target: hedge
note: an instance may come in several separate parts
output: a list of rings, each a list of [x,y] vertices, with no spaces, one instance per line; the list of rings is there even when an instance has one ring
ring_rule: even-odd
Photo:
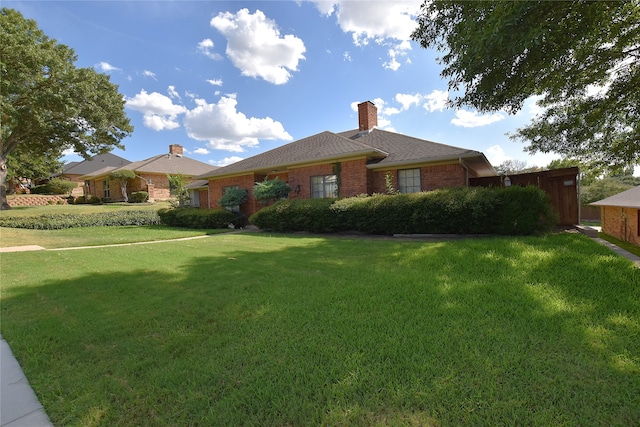
[[[216,209],[202,209],[185,207],[185,208],[162,209],[157,212],[163,224],[171,226],[193,228],[203,228],[216,229],[227,228],[230,224],[234,224],[240,220],[234,213],[222,208]]]
[[[160,224],[160,219],[156,211],[129,210],[131,211],[105,212],[86,214],[52,214],[29,217],[0,217],[0,227],[51,230],[81,227],[106,226],[132,226],[155,225]]]
[[[251,216],[250,222],[263,229],[284,232],[304,231],[317,233],[355,231],[371,234],[487,234],[524,235],[544,232],[557,222],[557,218],[552,209],[548,194],[536,187],[514,187],[507,188],[488,188],[480,187],[445,189],[413,194],[362,196],[343,199],[286,200],[262,209]]]

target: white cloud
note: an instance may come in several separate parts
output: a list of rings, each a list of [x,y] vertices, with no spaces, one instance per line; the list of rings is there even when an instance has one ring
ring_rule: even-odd
[[[290,34],[281,37],[275,21],[269,19],[258,9],[253,15],[246,9],[241,9],[235,14],[228,12],[220,13],[211,20],[210,24],[224,35],[227,39],[226,53],[234,65],[241,70],[243,75],[255,78],[259,77],[273,84],[285,84],[291,77],[290,71],[297,71],[299,61],[305,59],[303,55],[306,49],[302,40]]]
[[[200,147],[200,148],[195,149],[193,152],[194,154],[205,155],[209,154],[210,152],[208,149]]]
[[[222,97],[217,104],[210,104],[203,100],[197,100],[197,107],[187,112],[184,120],[184,124],[189,137],[202,141],[208,141],[208,147],[212,149],[228,150],[234,152],[243,152],[246,147],[254,147],[258,145],[260,139],[277,140],[290,140],[294,139],[284,129],[281,123],[269,118],[247,118],[245,114],[237,111],[237,101],[234,95],[228,95]]]
[[[106,72],[121,71],[121,69],[114,66],[113,66],[107,62],[101,62],[97,64],[96,63],[96,68],[102,72]]]
[[[210,39],[207,38],[198,43],[197,50],[203,54],[211,59],[216,60],[220,60],[224,57],[218,53],[211,51],[214,47],[214,42]]]
[[[223,84],[223,83],[222,79],[207,79],[206,81],[210,84],[214,86],[222,86]]]
[[[426,101],[423,106],[427,111],[431,112],[438,111],[442,112],[447,106],[448,96],[448,91],[433,90],[432,92],[424,97]]]
[[[318,0],[313,2],[321,13],[328,16],[335,14],[339,25],[344,32],[352,34],[355,45],[366,45],[372,40],[376,41],[384,39],[409,40],[412,32],[417,26],[415,19],[419,11],[422,0],[400,1],[361,1],[336,0],[330,1]]]
[[[417,105],[421,102],[422,96],[419,94],[413,94],[415,95],[408,94],[396,93],[395,99],[398,103],[402,104],[402,111],[408,110],[413,104]]]
[[[486,148],[487,158],[492,165],[499,165],[508,160],[514,160],[504,152],[503,148],[499,144]]]
[[[450,121],[451,123],[457,126],[466,127],[470,128],[488,125],[495,122],[505,119],[504,115],[500,113],[488,114],[481,115],[476,112],[472,112],[465,110],[457,110],[455,113],[456,117]]]
[[[174,104],[170,98],[157,92],[148,93],[144,90],[142,90],[132,98],[126,99],[126,106],[132,109],[143,113],[143,122],[145,126],[157,131],[168,129],[174,129],[180,126],[177,120],[177,116],[188,111],[184,106]]]
[[[227,157],[220,161],[210,160],[209,163],[215,166],[220,166],[220,167],[229,165],[245,159],[237,156],[230,156],[232,157]]]
[[[156,74],[151,71],[147,70],[144,70],[142,73],[143,76],[152,78],[157,81]]]
[[[174,98],[181,99],[180,95],[178,93],[173,85],[169,85],[167,91],[168,93],[171,98]]]
[[[343,54],[343,57],[344,61],[351,62],[352,62],[352,58],[349,52],[347,51],[346,50]]]

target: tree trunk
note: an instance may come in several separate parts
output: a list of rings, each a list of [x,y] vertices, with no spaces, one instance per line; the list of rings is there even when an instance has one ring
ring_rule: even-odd
[[[8,173],[6,162],[7,158],[0,158],[0,210],[7,210],[11,209],[7,201],[7,192],[6,181]]]
[[[121,190],[124,201],[124,202],[128,202],[127,187],[127,183],[125,180],[121,185]]]

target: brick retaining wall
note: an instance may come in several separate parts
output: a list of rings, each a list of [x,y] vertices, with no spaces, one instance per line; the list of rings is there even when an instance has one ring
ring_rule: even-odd
[[[65,197],[54,195],[17,195],[13,196],[7,196],[7,200],[8,204],[12,207],[27,206],[45,206],[53,204],[67,204],[67,201]]]

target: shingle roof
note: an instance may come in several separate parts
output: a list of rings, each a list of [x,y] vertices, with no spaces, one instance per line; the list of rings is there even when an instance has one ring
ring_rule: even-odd
[[[637,186],[625,191],[601,200],[596,202],[591,203],[591,205],[600,206],[612,206],[616,207],[639,208],[640,210],[640,186]]]
[[[189,176],[193,176],[209,172],[219,168],[190,158],[174,154],[162,154],[143,160],[130,163],[122,167],[107,169],[106,168],[86,175],[84,177],[96,178],[105,175],[107,175],[116,170],[122,169],[131,170],[140,173],[171,174],[179,174]]]
[[[197,178],[203,178],[253,171],[268,170],[316,161],[336,159],[347,156],[364,155],[385,156],[386,154],[370,146],[340,136],[331,132],[327,131],[305,138],[296,141],[243,160],[218,169],[211,173],[203,174]]]
[[[267,171],[309,163],[315,161],[326,161],[365,154],[371,161],[368,168],[388,167],[397,165],[464,158],[473,159],[475,168],[481,176],[495,174],[494,170],[481,152],[447,145],[386,131],[375,129],[368,132],[361,132],[357,129],[335,134],[327,131],[296,141],[218,169],[211,173],[202,174],[196,178],[203,179],[242,173]]]
[[[97,155],[88,160],[86,160],[79,162],[71,162],[64,166],[62,174],[67,175],[87,175],[105,167],[121,167],[132,163],[128,160],[111,153],[106,153]]]

